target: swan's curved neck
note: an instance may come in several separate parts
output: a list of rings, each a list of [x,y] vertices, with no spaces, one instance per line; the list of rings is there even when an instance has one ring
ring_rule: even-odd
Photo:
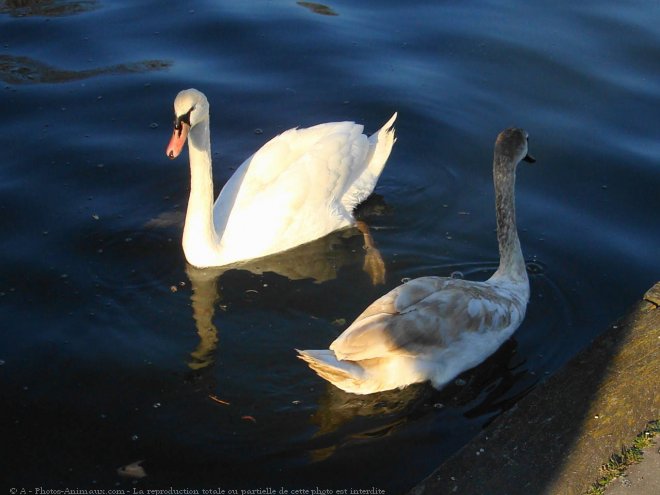
[[[214,198],[211,155],[209,122],[208,118],[191,128],[188,138],[191,175],[191,188],[183,234],[183,247],[187,258],[190,263],[197,266],[204,266],[207,259],[213,255],[214,250],[218,243],[213,221],[213,208]]]
[[[493,170],[495,190],[497,230],[500,258],[500,263],[498,269],[492,277],[503,277],[518,282],[527,282],[528,280],[525,263],[521,248],[517,231],[515,208],[515,174],[516,164],[506,157],[496,155],[494,159]]]

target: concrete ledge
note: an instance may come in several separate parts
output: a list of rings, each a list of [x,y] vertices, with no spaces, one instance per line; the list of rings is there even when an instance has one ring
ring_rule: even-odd
[[[632,309],[629,314],[610,328],[546,382],[540,385],[494,422],[411,491],[411,495],[434,495],[456,493],[463,495],[582,494],[599,478],[600,466],[624,446],[629,445],[637,434],[644,430],[648,422],[660,419],[660,308],[660,281]]]

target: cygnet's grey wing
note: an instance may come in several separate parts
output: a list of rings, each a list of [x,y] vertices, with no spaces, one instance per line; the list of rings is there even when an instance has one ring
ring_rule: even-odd
[[[334,351],[338,359],[353,361],[384,357],[391,354],[414,355],[449,346],[467,332],[481,332],[508,328],[512,323],[512,301],[490,284],[437,277],[422,277],[403,284],[375,301],[331,344],[330,349]]]

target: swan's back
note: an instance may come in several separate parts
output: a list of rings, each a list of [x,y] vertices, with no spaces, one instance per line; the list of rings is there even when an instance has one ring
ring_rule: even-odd
[[[272,139],[241,165],[222,190],[214,206],[214,223],[216,231],[221,233],[220,250],[225,259],[244,259],[258,257],[288,249],[297,245],[317,239],[333,231],[347,227],[355,223],[351,212],[357,201],[363,199],[372,191],[393,145],[393,136],[389,139],[379,138],[393,133],[386,129],[369,138],[363,134],[363,126],[352,122],[325,123],[304,129],[291,129]],[[359,180],[368,175],[370,180]],[[376,163],[376,157],[383,162]]]

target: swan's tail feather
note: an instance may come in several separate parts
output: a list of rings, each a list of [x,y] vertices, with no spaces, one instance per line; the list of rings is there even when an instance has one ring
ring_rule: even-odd
[[[395,112],[390,118],[388,122],[384,124],[379,133],[383,131],[384,130],[388,132],[394,132],[394,123],[398,116],[398,112]]]
[[[297,350],[299,358],[306,362],[312,370],[316,372],[319,376],[340,388],[344,390],[356,389],[363,380],[363,376],[364,371],[359,365],[354,362],[348,361],[339,361],[332,350]]]
[[[389,120],[381,128],[378,132],[369,137],[370,142],[374,148],[373,155],[371,158],[368,169],[376,178],[380,175],[388,159],[394,144],[396,141],[394,123],[399,113],[395,112]]]
[[[351,212],[356,206],[367,198],[373,191],[392,150],[393,146],[396,141],[394,123],[397,117],[396,111],[385,125],[380,130],[373,134],[368,138],[370,149],[366,159],[366,167],[344,196],[342,201],[347,211]]]

